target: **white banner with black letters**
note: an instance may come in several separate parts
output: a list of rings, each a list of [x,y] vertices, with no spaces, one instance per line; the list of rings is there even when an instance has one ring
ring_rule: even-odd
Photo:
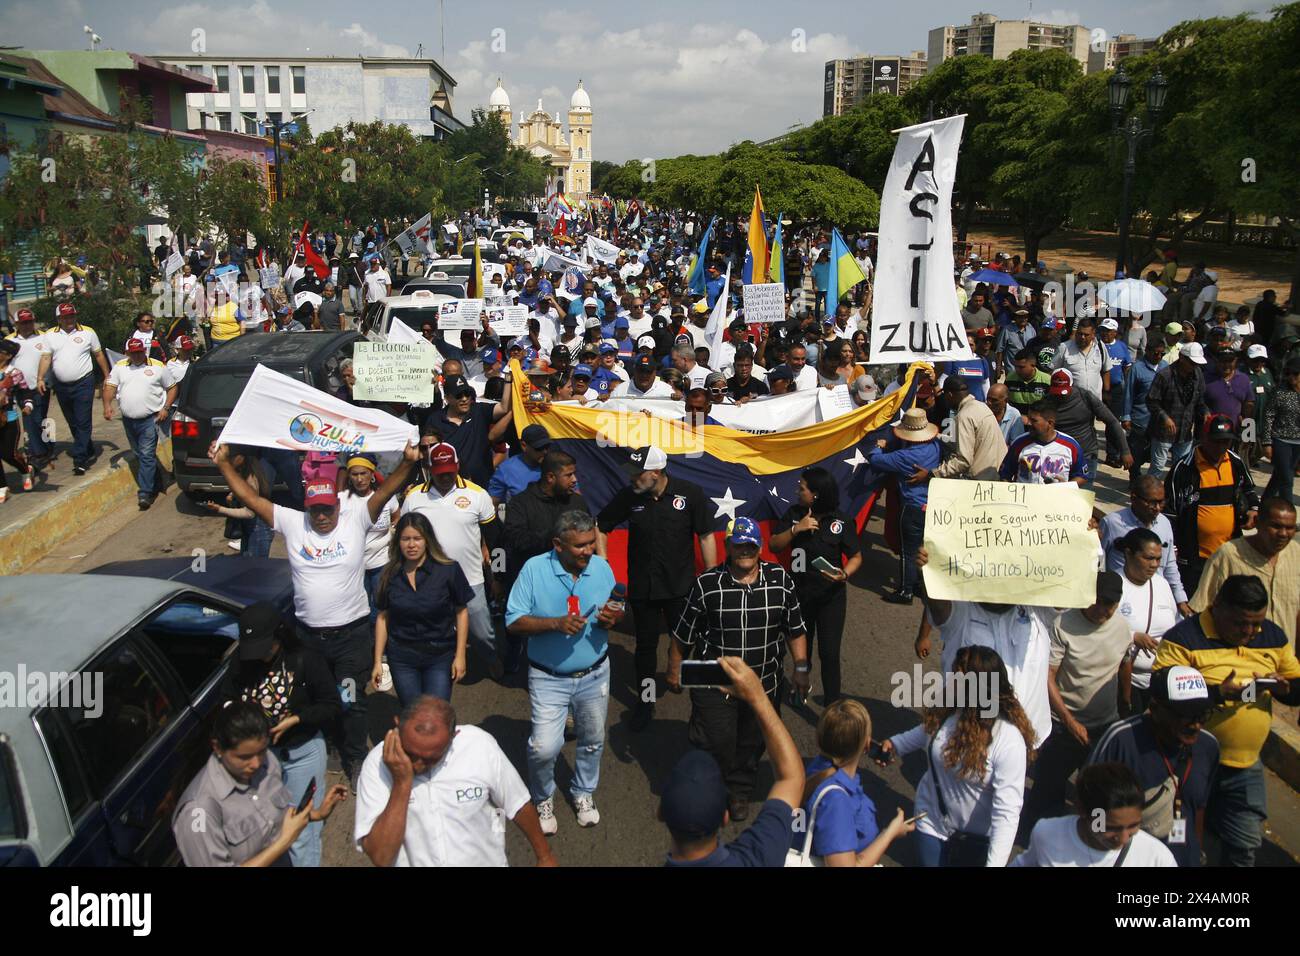
[[[874,362],[889,363],[972,358],[955,292],[951,215],[951,200],[965,116],[959,115],[903,128],[900,132],[882,195],[870,349]]]

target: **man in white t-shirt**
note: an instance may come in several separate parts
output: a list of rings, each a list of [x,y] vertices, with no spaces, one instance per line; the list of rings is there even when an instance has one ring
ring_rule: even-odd
[[[48,351],[42,354],[35,386],[43,395],[48,391],[46,373],[53,369],[53,388],[63,414],[72,433],[73,445],[71,452],[74,475],[83,475],[97,457],[92,444],[92,411],[95,383],[94,366],[98,365],[104,379],[108,379],[110,371],[95,329],[78,324],[75,304],[63,301],[56,306],[57,327],[44,333]]]
[[[193,360],[193,354],[195,347],[194,341],[189,336],[183,335],[175,340],[176,355],[166,363],[168,369],[171,374],[173,382],[178,386],[187,374]]]
[[[557,865],[525,784],[493,737],[477,726],[457,726],[454,708],[445,700],[423,695],[409,706],[398,723],[368,755],[360,773],[354,828],[354,843],[378,867],[446,867],[507,866],[504,819],[512,820],[528,840],[539,866]]]
[[[35,315],[30,308],[20,308],[15,317],[16,330],[6,337],[18,343],[20,348],[12,363],[21,371],[28,388],[35,389],[42,364],[42,357],[50,351],[44,333],[37,331]],[[43,424],[47,417],[49,397],[45,391],[36,391],[32,398],[32,411],[22,416],[28,442],[28,456],[35,467],[43,466],[53,453],[53,446],[45,441]]]
[[[365,691],[373,666],[373,637],[364,580],[367,535],[390,499],[406,484],[412,466],[419,458],[418,445],[408,445],[401,463],[360,507],[341,510],[334,477],[325,471],[305,482],[305,512],[273,504],[237,473],[229,460],[227,447],[214,442],[208,453],[241,503],[284,537],[292,579],[299,641],[326,657],[343,696],[345,709],[336,739],[344,771],[356,789],[356,774],[367,754],[367,703]]]
[[[696,360],[695,346],[683,342],[673,346],[671,356],[673,365],[685,378],[684,388],[687,392],[690,388],[703,388],[710,369],[699,364]]]
[[[650,354],[640,354],[633,360],[630,381],[625,381],[614,387],[611,398],[672,398],[672,387],[657,377],[657,366]]]
[[[1034,826],[1027,850],[1009,864],[1014,867],[1174,867],[1178,864],[1169,848],[1160,840],[1141,829],[1142,813],[1147,797],[1132,770],[1120,763],[1098,763],[1080,770],[1076,785],[1079,815],[1042,819]]]
[[[475,596],[467,606],[471,638],[487,659],[492,677],[499,680],[505,670],[497,651],[495,630],[485,588],[487,578],[484,569],[493,567],[488,541],[484,541],[484,531],[494,535],[497,530],[495,505],[485,489],[459,475],[459,458],[454,446],[442,442],[429,448],[430,481],[413,487],[402,504],[402,515],[417,511],[429,519],[438,542],[445,554],[460,565]]]
[[[127,358],[115,364],[104,386],[102,395],[104,418],[111,422],[113,401],[115,397],[122,412],[123,424],[129,444],[137,459],[138,508],[147,511],[163,488],[157,460],[158,427],[168,418],[176,396],[177,384],[167,366],[147,356],[147,347],[141,339],[133,337],[126,342]]]
[[[368,271],[364,274],[365,288],[365,296],[368,303],[377,301],[386,297],[390,294],[392,284],[390,275],[383,267],[381,260],[377,257],[370,260]]]

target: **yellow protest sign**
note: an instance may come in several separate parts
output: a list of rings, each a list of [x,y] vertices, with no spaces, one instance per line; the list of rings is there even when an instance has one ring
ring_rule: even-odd
[[[1068,608],[1089,606],[1094,602],[1099,540],[1095,531],[1088,530],[1095,496],[1072,482],[1048,485],[966,480],[933,479],[929,486],[924,538],[929,560],[923,572],[927,594],[935,599],[974,601]]]

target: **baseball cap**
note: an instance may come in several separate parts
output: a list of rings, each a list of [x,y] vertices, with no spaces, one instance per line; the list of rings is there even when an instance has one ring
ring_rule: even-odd
[[[194,341],[188,336],[182,336],[177,339],[176,345],[179,350],[194,349],[195,345]]]
[[[1152,698],[1177,713],[1188,716],[1206,715],[1214,703],[1211,693],[1202,673],[1195,668],[1183,664],[1152,671],[1150,682],[1150,693]]]
[[[617,354],[618,350],[618,347],[615,343],[604,341],[598,346],[598,351],[600,355],[609,354]]]
[[[496,364],[500,359],[500,355],[497,349],[490,347],[484,347],[480,353],[480,360],[485,364]]]
[[[429,454],[430,473],[434,475],[458,472],[458,455],[454,446],[446,443],[440,443],[430,447]]]
[[[1050,381],[1049,394],[1059,397],[1069,396],[1073,391],[1073,375],[1068,369],[1058,369],[1052,373]]]
[[[304,499],[304,503],[307,508],[315,506],[332,506],[338,504],[338,495],[333,481],[315,480],[306,485]]]
[[[77,310],[74,304],[67,302],[61,303],[56,306],[56,315],[58,316],[77,315]]]
[[[579,364],[574,367],[572,371],[572,377],[585,377],[589,379],[592,377],[592,370],[590,366],[585,364]]]
[[[640,336],[636,341],[636,348],[648,348],[653,349],[656,345],[654,336],[647,333]]]
[[[600,304],[598,299],[594,297],[587,297],[583,299],[583,308],[599,308]]]
[[[1017,309],[1013,312],[1013,315],[1023,315],[1027,316],[1030,314],[1029,309],[1021,308]]]
[[[588,330],[601,327],[601,321],[598,316],[594,316],[585,317],[584,324],[584,329]]]
[[[634,476],[644,471],[656,471],[666,468],[668,461],[666,453],[662,450],[654,446],[647,446],[637,449],[630,454],[627,464],[627,471]]]
[[[13,339],[0,339],[0,351],[11,356],[16,356],[21,350],[21,343]]]
[[[1096,602],[1111,604],[1119,602],[1123,595],[1123,580],[1117,572],[1108,570],[1098,573],[1096,579]]]
[[[521,338],[516,337],[510,341],[507,347],[507,352],[512,353],[516,351],[523,352],[525,351],[525,347]]]
[[[135,352],[145,352],[145,343],[140,338],[133,337],[126,342],[126,352],[130,353]]]
[[[630,324],[629,319],[623,316],[620,316],[615,318],[614,327],[617,328],[629,328]]]
[[[746,517],[737,517],[730,523],[727,533],[727,540],[732,543],[745,544],[750,544],[761,547],[762,541],[760,528],[754,519]]]
[[[691,839],[699,839],[711,836],[721,828],[728,808],[729,797],[727,785],[716,759],[706,751],[692,748],[674,766],[662,793],[659,816],[673,833]]]
[[[16,322],[31,321],[35,322],[35,314],[30,308],[20,308],[16,314]]]
[[[269,601],[260,601],[246,607],[239,615],[239,629],[238,652],[240,660],[255,660],[265,658],[271,651],[276,639],[278,630],[285,623],[283,615],[279,608]]]
[[[576,327],[578,323],[577,317],[571,314],[566,314],[562,320],[562,325],[569,327]]]
[[[444,394],[451,398],[457,397],[466,393],[474,394],[474,389],[463,376],[457,375],[446,377],[443,382],[443,386]]]
[[[1215,415],[1210,418],[1205,427],[1204,438],[1209,439],[1235,438],[1235,432],[1231,418],[1223,415]]]
[[[533,424],[524,428],[520,435],[520,439],[531,448],[541,450],[550,446],[553,440],[544,426],[537,424]]]
[[[1112,318],[1106,318],[1101,321],[1099,326],[1101,329],[1114,330],[1118,330],[1119,326],[1117,321]]]
[[[1063,325],[1062,321],[1055,316],[1048,313],[1041,324],[1041,329],[1055,329],[1059,328]]]
[[[693,311],[697,314],[703,314],[708,312],[708,306],[706,300],[701,300],[693,305]]]
[[[728,330],[733,333],[739,333],[743,334],[747,329],[747,325],[743,318],[736,318],[728,325]]]
[[[1187,343],[1182,345],[1179,351],[1179,358],[1186,358],[1195,364],[1200,365],[1208,364],[1205,358],[1203,346],[1197,342]]]
[[[1167,335],[1181,335],[1183,330],[1182,323],[1172,321],[1165,326],[1164,330]]]
[[[1267,358],[1268,354],[1267,349],[1264,345],[1256,343],[1249,346],[1246,353],[1248,359],[1263,358]]]
[[[637,357],[633,363],[632,370],[634,371],[654,370],[656,367],[655,361],[652,356],[643,354]]]
[[[776,366],[768,372],[768,380],[782,380],[793,381],[794,377],[793,370],[788,366],[783,364]]]

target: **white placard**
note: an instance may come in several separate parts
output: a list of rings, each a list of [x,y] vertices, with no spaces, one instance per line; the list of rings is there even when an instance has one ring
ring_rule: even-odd
[[[745,323],[773,323],[785,321],[785,288],[783,283],[758,283],[743,285],[742,290]]]
[[[438,329],[444,331],[460,331],[468,329],[477,332],[481,327],[481,315],[484,305],[483,299],[454,299],[442,303],[439,310]]]
[[[432,356],[427,348],[407,343],[358,341],[354,347],[353,360],[355,383],[352,392],[354,400],[383,401],[411,403],[428,403],[434,400],[433,367]]]
[[[178,251],[174,251],[165,261],[164,265],[166,278],[170,278],[176,272],[182,268],[185,260]]]
[[[529,311],[528,306],[509,306],[487,306],[484,311],[492,331],[500,337],[527,335],[527,327]]]

